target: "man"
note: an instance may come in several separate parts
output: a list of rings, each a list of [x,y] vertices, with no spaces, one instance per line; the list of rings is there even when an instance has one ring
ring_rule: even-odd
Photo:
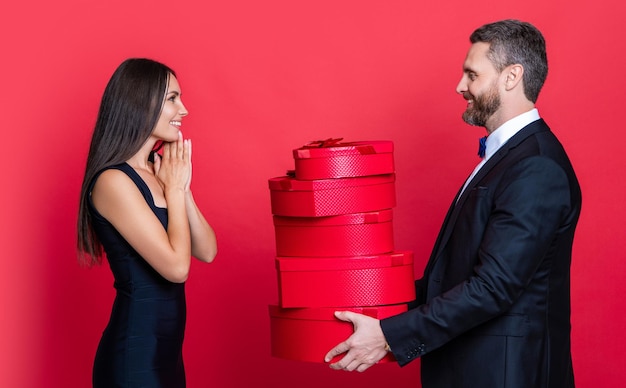
[[[543,36],[530,24],[513,20],[505,20],[481,26],[470,37],[471,45],[463,66],[463,75],[456,89],[468,102],[463,118],[468,124],[486,127],[487,134],[484,158],[462,188],[449,209],[422,278],[416,282],[417,302],[408,312],[379,321],[373,318],[350,312],[337,312],[336,317],[354,324],[354,334],[331,350],[326,357],[327,363],[336,355],[346,353],[341,360],[329,366],[334,369],[364,371],[391,351],[401,367],[421,356],[422,387],[427,388],[485,388],[496,387],[519,388],[542,387],[565,388],[574,386],[570,347],[570,267],[573,238],[581,207],[580,187],[567,155],[534,106],[547,74],[547,61]]]

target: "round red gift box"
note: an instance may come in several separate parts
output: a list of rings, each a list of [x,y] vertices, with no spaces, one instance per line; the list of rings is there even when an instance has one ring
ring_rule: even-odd
[[[328,146],[306,146],[293,150],[293,155],[295,163],[295,178],[301,180],[310,180],[378,175],[394,173],[393,142],[389,141],[364,141],[360,142],[335,143]]]
[[[332,307],[287,309],[274,305],[269,306],[271,337],[271,352],[272,356],[284,359],[323,363],[325,355],[335,346],[344,341],[353,333],[353,325],[349,322],[341,321],[334,316],[334,311],[351,311],[363,314],[379,319],[386,318],[407,311],[407,304],[384,306],[336,308]],[[389,353],[380,362],[390,362],[396,359]],[[330,362],[337,362],[344,355],[339,355]]]
[[[273,221],[275,229],[276,249],[277,256],[312,257],[359,256],[387,253],[394,251],[394,245],[392,219],[392,209],[378,211],[326,217],[294,217],[274,216]]]
[[[353,178],[317,180],[305,181],[286,176],[269,179],[272,214],[281,216],[302,217],[317,217],[376,211],[393,208],[396,204],[395,191],[395,174]]]
[[[414,300],[415,294],[413,263],[413,254],[409,250],[380,255],[355,257],[315,258],[276,257],[276,262],[278,277],[279,300],[281,307],[364,306],[371,306],[404,303]]]

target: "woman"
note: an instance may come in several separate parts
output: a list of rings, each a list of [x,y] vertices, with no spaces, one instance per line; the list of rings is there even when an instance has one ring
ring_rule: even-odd
[[[192,176],[191,156],[192,148],[191,141],[184,139],[180,130],[183,119],[188,113],[181,100],[181,92],[175,73],[165,65],[148,59],[128,59],[120,65],[111,78],[104,92],[90,147],[81,193],[78,226],[78,246],[80,259],[88,265],[99,264],[105,252],[115,280],[116,295],[110,319],[97,350],[93,373],[93,387],[185,387],[185,380],[182,353],[186,314],[184,283],[188,277],[191,255],[202,261],[211,262],[216,254],[216,239],[213,231],[196,205],[190,187]],[[155,153],[158,148],[162,148],[162,156]]]

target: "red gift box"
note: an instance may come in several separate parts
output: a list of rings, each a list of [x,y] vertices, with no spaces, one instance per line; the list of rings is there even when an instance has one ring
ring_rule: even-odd
[[[274,216],[273,220],[275,229],[276,249],[277,256],[296,256],[323,257],[372,255],[392,252],[394,248],[392,220],[392,209],[374,212],[350,214],[326,217],[292,217]]]
[[[295,175],[298,180],[311,180],[379,175],[394,173],[393,142],[389,141],[370,141],[341,143],[337,142],[322,142],[312,143],[303,147],[293,150],[293,155],[295,162]]]
[[[334,311],[351,311],[363,314],[379,319],[386,318],[407,311],[406,303],[396,305],[368,307],[331,308],[310,308],[286,309],[273,305],[269,306],[271,336],[271,355],[280,358],[299,361],[318,362],[323,363],[325,355],[335,346],[344,341],[353,333],[353,325],[349,322],[341,321],[334,316]],[[396,360],[389,352],[380,362],[390,362]],[[335,362],[342,358],[343,354],[334,358],[331,362]]]
[[[299,217],[316,217],[375,211],[393,208],[396,204],[395,193],[395,174],[389,174],[365,177],[303,181],[286,176],[268,179],[271,197],[271,207],[273,215]]]
[[[276,262],[278,277],[279,300],[281,307],[366,306],[385,305],[409,302],[415,298],[413,262],[413,253],[409,251],[403,251],[371,256],[324,258],[309,258],[277,257]]]

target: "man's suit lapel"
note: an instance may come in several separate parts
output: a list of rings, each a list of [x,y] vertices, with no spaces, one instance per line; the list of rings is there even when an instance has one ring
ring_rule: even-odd
[[[549,129],[543,119],[539,119],[525,127],[508,140],[485,164],[475,176],[455,203],[453,202],[446,216],[439,236],[428,266],[430,268],[439,257],[449,238],[460,213],[461,212],[469,194],[488,173],[503,159],[508,155],[510,151],[516,147],[527,138],[540,131]]]

